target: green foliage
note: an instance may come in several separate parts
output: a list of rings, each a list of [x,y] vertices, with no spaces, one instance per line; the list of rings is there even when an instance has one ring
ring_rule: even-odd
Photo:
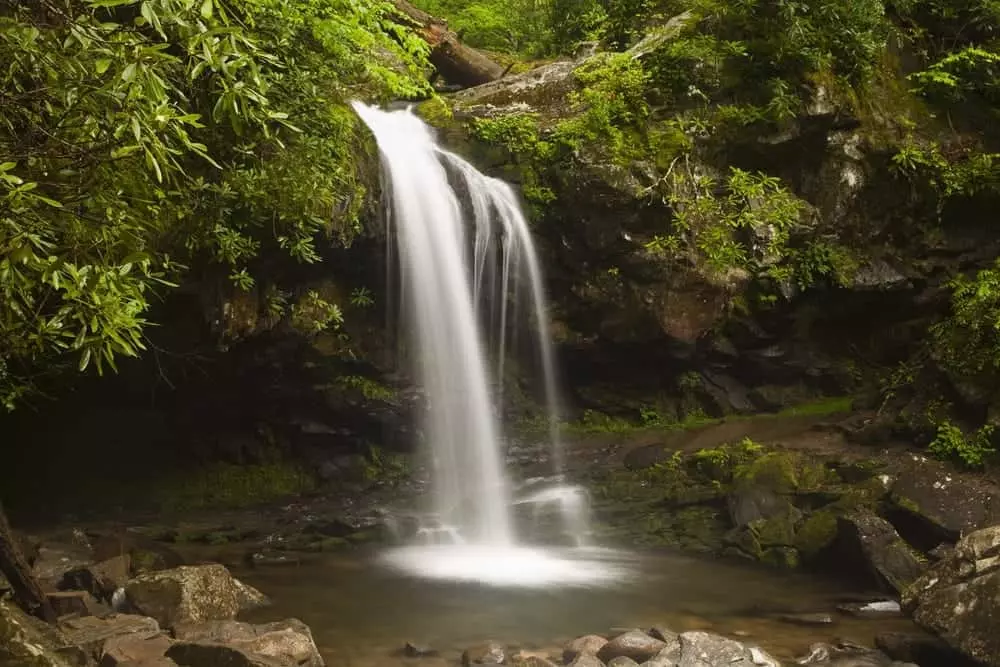
[[[968,435],[959,427],[946,420],[938,426],[937,435],[928,447],[928,451],[935,457],[945,460],[954,460],[970,468],[982,468],[988,458],[992,457],[996,452],[993,442],[993,434],[995,429],[994,425],[985,425]]]
[[[338,306],[327,301],[316,291],[310,290],[291,308],[291,323],[294,328],[307,335],[316,335],[328,329],[338,328],[343,322],[342,311]]]
[[[405,457],[400,454],[387,453],[379,447],[374,445],[369,445],[368,455],[364,462],[363,475],[367,482],[375,484],[393,486],[398,484],[410,475],[409,465]]]
[[[722,281],[734,269],[748,270],[754,275],[764,275],[786,252],[791,233],[801,224],[802,203],[774,177],[759,173],[751,173],[733,167],[721,188],[714,177],[687,169],[678,169],[673,172],[668,202],[674,213],[671,234],[656,237],[647,243],[647,250],[672,261],[685,260],[694,266],[706,266]]]
[[[587,61],[575,70],[574,74],[581,86],[580,90],[571,94],[569,100],[576,114],[556,126],[552,135],[553,139],[575,153],[585,147],[598,148],[616,162],[637,158],[645,152],[643,137],[635,135],[637,129],[650,113],[645,99],[647,76],[640,62],[625,54],[602,54]]]
[[[390,401],[394,400],[397,396],[396,391],[371,379],[360,376],[349,375],[340,377],[337,382],[342,387],[359,390],[364,397],[369,400]]]
[[[358,157],[366,151],[359,123],[344,101],[351,96],[385,99],[424,94],[426,43],[391,22],[393,7],[383,0],[143,0],[41,0],[35,3],[5,3],[0,13],[0,200],[0,397],[9,408],[33,389],[36,379],[64,368],[114,365],[117,356],[135,356],[142,348],[146,313],[153,295],[180,281],[188,265],[202,271],[214,264],[228,273],[235,288],[247,290],[260,280],[254,266],[265,251],[307,264],[321,260],[317,242],[347,241],[361,228],[358,219],[367,191]],[[336,320],[328,308],[321,321]]]
[[[952,297],[952,314],[931,327],[931,335],[933,354],[945,368],[958,376],[974,378],[986,375],[995,378],[1000,371],[1000,260],[996,260],[993,267],[979,271],[974,277],[960,275],[951,281]]]

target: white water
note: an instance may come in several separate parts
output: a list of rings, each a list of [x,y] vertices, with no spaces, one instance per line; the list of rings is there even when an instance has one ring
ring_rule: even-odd
[[[528,310],[544,378],[551,436],[553,473],[561,482],[563,457],[559,439],[557,385],[540,262],[527,223],[512,189],[506,183],[483,175],[463,159],[438,147],[431,129],[408,110],[388,112],[354,102],[354,109],[374,133],[381,154],[387,210],[401,268],[405,332],[429,406],[423,425],[432,465],[433,518],[419,528],[418,544],[384,554],[386,564],[426,577],[472,580],[505,585],[577,584],[619,578],[622,574],[605,559],[531,548],[516,536],[511,488],[504,466],[502,440],[497,416],[508,353],[521,309]],[[563,519],[563,530],[576,545],[584,545],[588,531],[586,495],[562,485],[518,499],[515,503],[554,507]],[[522,299],[530,301],[526,309],[519,307]]]

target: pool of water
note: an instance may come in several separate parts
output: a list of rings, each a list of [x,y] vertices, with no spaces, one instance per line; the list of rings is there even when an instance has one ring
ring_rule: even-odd
[[[916,630],[912,624],[903,618],[860,619],[836,612],[836,604],[866,597],[870,592],[852,590],[840,582],[713,559],[670,554],[616,555],[604,552],[601,563],[617,568],[615,575],[587,585],[569,582],[550,586],[509,586],[419,578],[385,565],[379,554],[327,555],[296,565],[235,569],[237,575],[273,598],[273,606],[255,612],[249,620],[266,621],[295,616],[310,625],[327,664],[342,666],[406,665],[412,662],[399,653],[407,642],[429,646],[441,652],[441,661],[456,661],[464,647],[490,639],[529,649],[557,649],[566,641],[582,634],[611,632],[613,628],[665,626],[677,631],[705,629],[759,644],[783,661],[806,653],[810,643],[844,637],[870,646],[879,632]],[[831,626],[799,626],[776,618],[781,613],[829,612],[836,621]]]

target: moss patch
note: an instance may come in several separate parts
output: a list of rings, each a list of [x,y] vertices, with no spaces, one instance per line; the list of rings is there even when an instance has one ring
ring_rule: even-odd
[[[204,509],[237,508],[252,506],[308,492],[315,488],[316,483],[313,477],[297,466],[285,463],[278,463],[255,465],[237,465],[220,463],[184,473],[177,473],[166,478],[149,493],[161,511],[180,512]]]

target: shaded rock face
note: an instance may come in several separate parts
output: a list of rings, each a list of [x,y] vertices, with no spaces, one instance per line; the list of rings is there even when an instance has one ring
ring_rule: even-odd
[[[962,535],[1000,523],[1000,490],[985,481],[974,485],[959,479],[948,466],[920,455],[914,455],[898,473],[891,489],[891,496],[901,529],[908,533],[907,537],[922,548],[929,550],[944,542],[954,542]]]
[[[872,513],[860,512],[838,518],[838,546],[845,552],[852,552],[863,559],[875,579],[896,593],[903,590],[920,576],[924,567],[914,551],[899,535],[890,523]]]
[[[51,629],[25,614],[13,604],[0,600],[0,664],[22,665],[26,667],[69,667],[69,663],[56,652],[59,644]]]
[[[640,630],[632,630],[613,637],[603,645],[595,656],[590,650],[599,644],[593,636],[581,637],[569,643],[566,648],[581,651],[572,662],[567,661],[572,667],[587,667],[641,665],[647,667],[779,667],[779,663],[761,649],[707,632],[689,632],[677,634],[663,628],[653,628],[648,633]]]
[[[189,566],[143,575],[130,581],[125,588],[127,602],[134,609],[157,620],[163,627],[172,627],[182,623],[193,623],[212,620],[232,620],[239,612],[259,606],[266,602],[266,598],[259,592],[233,578],[223,565],[204,565],[200,566]]]
[[[607,663],[617,658],[628,658],[638,663],[644,662],[654,657],[668,645],[664,642],[655,638],[644,632],[638,630],[634,630],[614,638],[601,648],[597,653],[598,658]]]
[[[994,667],[1000,665],[1000,635],[997,631],[997,620],[1000,616],[1000,525],[970,533],[960,540],[952,552],[933,566],[904,592],[903,604],[918,624],[940,636],[968,657]]]
[[[322,667],[324,663],[319,653],[308,626],[294,618],[283,621],[261,625],[254,625],[232,621],[216,621],[195,625],[185,624],[174,627],[174,637],[180,642],[222,644],[254,656],[260,656],[277,661],[281,664],[296,665],[303,667]]]

